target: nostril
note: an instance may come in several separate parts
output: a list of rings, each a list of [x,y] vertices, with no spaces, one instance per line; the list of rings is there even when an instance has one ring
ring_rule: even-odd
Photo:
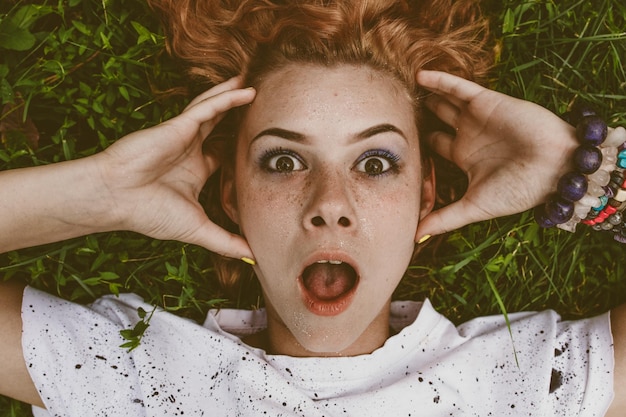
[[[315,216],[311,221],[311,222],[313,225],[314,226],[321,226],[325,224],[325,223],[322,217],[320,216]]]
[[[311,219],[311,223],[313,226],[318,227],[326,225],[326,222],[322,216],[316,216]],[[346,217],[343,216],[338,219],[337,224],[342,227],[348,227],[351,225],[351,221]]]

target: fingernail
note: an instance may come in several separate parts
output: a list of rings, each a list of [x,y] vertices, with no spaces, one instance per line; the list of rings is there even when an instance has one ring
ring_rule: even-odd
[[[255,260],[247,257],[242,257],[241,260],[246,263],[250,265],[256,265],[256,264]]]
[[[419,239],[418,244],[421,244],[425,242],[432,237],[430,234],[426,234],[428,235],[425,235]]]

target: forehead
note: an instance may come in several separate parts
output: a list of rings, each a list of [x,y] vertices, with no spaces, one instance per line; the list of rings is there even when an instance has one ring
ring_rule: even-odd
[[[414,108],[411,97],[405,87],[392,76],[365,66],[343,65],[328,67],[311,64],[292,64],[266,75],[257,85],[257,97],[247,110],[243,128],[264,129],[269,125],[306,132],[308,130],[319,132],[325,127],[336,133],[338,129],[385,123],[390,123],[409,130],[411,134],[416,130]]]

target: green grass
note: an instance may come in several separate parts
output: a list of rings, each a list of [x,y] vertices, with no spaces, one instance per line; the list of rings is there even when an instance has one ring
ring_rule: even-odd
[[[0,121],[7,129],[0,143],[0,169],[11,169],[83,157],[103,149],[124,134],[169,118],[183,109],[187,86],[179,68],[163,51],[163,40],[158,23],[143,2],[114,0],[62,0],[45,2],[5,1],[0,4],[0,98],[10,111]],[[626,301],[626,280],[622,256],[626,248],[614,242],[610,236],[582,229],[574,234],[553,230],[539,230],[527,212],[516,216],[466,227],[431,247],[420,266],[411,267],[412,277],[405,279],[395,295],[399,299],[430,297],[437,309],[457,322],[481,315],[520,310],[554,308],[569,318],[587,317]],[[485,5],[494,18],[493,30],[498,41],[499,65],[492,84],[497,90],[542,104],[557,113],[563,112],[571,101],[580,97],[594,104],[613,125],[626,125],[626,75],[622,59],[626,59],[626,8],[621,0],[544,2],[513,0]],[[18,279],[77,302],[87,302],[104,293],[130,290],[183,316],[199,319],[214,305],[254,306],[259,304],[257,292],[227,298],[211,279],[211,267],[206,250],[174,242],[154,241],[132,233],[121,232],[91,236],[0,255],[0,274],[6,279]],[[0,417],[31,415],[28,406],[0,397]]]

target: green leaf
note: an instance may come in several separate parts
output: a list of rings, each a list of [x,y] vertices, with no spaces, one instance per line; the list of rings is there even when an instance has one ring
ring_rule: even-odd
[[[134,341],[127,342],[119,346],[119,347],[127,349],[130,351],[134,350],[139,345],[138,341],[132,340]],[[122,331],[120,332],[125,332],[123,331]]]
[[[153,315],[156,310],[155,306],[148,316],[147,313],[143,308],[139,307],[137,310],[138,315],[141,320],[135,324],[134,329],[129,329],[121,330],[120,334],[124,339],[129,341],[119,347],[127,348],[129,352],[133,350],[139,346],[142,338],[145,332],[150,325],[150,321]]]
[[[89,97],[92,93],[93,91],[91,87],[87,84],[81,81],[79,83],[79,87],[80,91],[84,96]]]
[[[503,20],[502,26],[502,30],[503,34],[513,33],[515,26],[514,18],[512,10],[508,8],[505,13]]]
[[[92,110],[97,113],[99,114],[103,114],[104,112],[104,108],[100,102],[96,101],[94,101],[92,105]]]
[[[120,288],[123,288],[122,284],[112,282],[110,283],[109,284],[109,292],[114,295],[119,296],[120,294]]]
[[[126,329],[120,331],[120,334],[124,339],[128,340],[134,337],[134,334],[133,329]]]
[[[140,321],[135,325],[134,330],[136,335],[137,334],[143,336],[143,334],[149,327],[149,323],[146,321]]]
[[[92,33],[88,26],[87,26],[83,23],[77,20],[72,20],[72,25],[79,31],[85,35],[90,36],[91,36]]]
[[[7,82],[6,78],[1,78],[0,81],[0,100],[4,103],[5,103],[13,102],[14,97],[14,93],[12,88],[8,81]]]
[[[165,264],[168,274],[172,276],[177,276],[178,274],[178,269],[174,266],[172,265],[168,262]]]
[[[20,8],[13,16],[11,20],[21,28],[30,28],[37,19],[43,15],[51,13],[52,9],[48,7],[33,5],[27,5]]]
[[[53,11],[50,7],[46,7],[31,5],[26,5],[17,10],[13,16],[7,17],[0,21],[0,48],[17,51],[25,51],[34,47],[36,40],[35,36],[31,33],[29,29],[38,18]]]
[[[35,45],[36,39],[34,35],[26,28],[21,28],[16,24],[10,20],[3,20],[0,24],[0,48],[17,51],[25,51],[30,49]]]
[[[120,278],[118,274],[117,273],[108,271],[109,272],[99,272],[99,278],[103,280],[116,280]]]
[[[127,88],[124,86],[120,86],[118,89],[119,92],[122,97],[127,101],[131,100],[130,99],[129,93]]]
[[[100,32],[100,38],[105,49],[112,49],[112,47],[108,37],[104,33]]]
[[[154,43],[156,43],[156,39],[152,33],[144,26],[138,22],[136,21],[131,21],[131,23],[133,27],[138,34],[139,36],[137,40],[137,45],[141,44],[146,41],[150,40]]]

